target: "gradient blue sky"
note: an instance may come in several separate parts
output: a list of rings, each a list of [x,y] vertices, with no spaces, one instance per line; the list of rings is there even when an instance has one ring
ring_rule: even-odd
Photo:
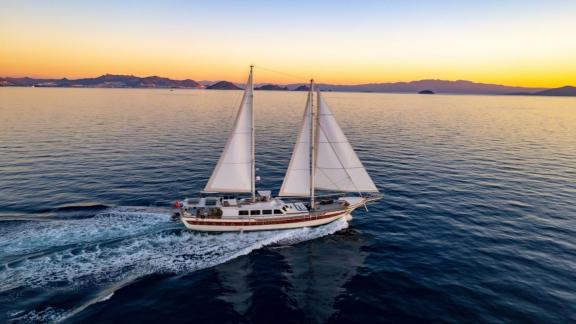
[[[403,81],[428,78],[457,79],[530,86],[557,86],[576,83],[576,1],[557,0],[540,1],[289,1],[30,1],[4,1],[0,3],[0,76],[80,77],[111,73],[146,75],[160,75],[177,78],[241,80],[249,63],[305,77],[313,76],[324,82],[349,83]],[[283,75],[268,73],[261,76],[261,81],[282,82],[299,81]]]

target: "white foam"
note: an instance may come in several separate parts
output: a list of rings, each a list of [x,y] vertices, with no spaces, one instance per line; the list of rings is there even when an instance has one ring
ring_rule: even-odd
[[[175,225],[170,219],[169,211],[138,207],[119,207],[104,211],[91,218],[79,219],[56,220],[40,222],[23,222],[2,230],[0,234],[0,253],[4,256],[10,256],[34,253],[47,249],[62,246],[105,241],[111,239],[115,239],[142,234],[151,229],[156,230]]]
[[[34,310],[24,313],[24,311],[20,311],[17,313],[9,314],[13,316],[11,316],[10,322],[15,323],[49,323],[58,321],[62,317],[65,312],[64,310],[48,307],[40,311]]]
[[[38,287],[55,284],[73,286],[88,283],[95,284],[107,282],[117,282],[130,278],[135,278],[154,273],[178,273],[189,272],[219,264],[267,245],[288,243],[292,244],[330,234],[347,227],[347,222],[343,219],[321,227],[278,231],[212,234],[190,232],[186,230],[173,230],[183,228],[180,224],[169,221],[164,214],[116,210],[88,219],[64,221],[43,227],[37,228],[32,223],[25,231],[29,239],[37,239],[36,243],[31,243],[22,238],[12,236],[17,242],[18,248],[12,247],[12,251],[25,251],[29,249],[48,249],[52,243],[64,247],[38,257],[30,258],[0,268],[0,292],[23,287]],[[5,237],[1,242],[6,246]]]
[[[109,300],[113,297],[114,293],[114,292],[111,293],[105,296],[98,300],[98,302],[101,302]]]

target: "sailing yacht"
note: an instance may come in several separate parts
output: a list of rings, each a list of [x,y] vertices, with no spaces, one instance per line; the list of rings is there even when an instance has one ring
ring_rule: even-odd
[[[314,81],[311,80],[304,113],[297,138],[285,177],[277,197],[272,196],[271,191],[265,190],[256,191],[256,180],[253,99],[253,66],[251,66],[243,97],[235,121],[233,130],[225,146],[222,154],[204,190],[199,197],[175,202],[176,214],[188,229],[199,231],[226,232],[288,229],[323,225],[343,218],[348,220],[354,210],[382,197],[339,126],[330,108],[322,97],[320,91],[314,92]],[[316,196],[317,191],[329,192],[333,195]]]

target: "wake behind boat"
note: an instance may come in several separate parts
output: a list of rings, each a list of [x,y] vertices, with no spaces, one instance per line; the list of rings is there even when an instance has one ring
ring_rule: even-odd
[[[176,202],[177,214],[186,227],[193,230],[221,232],[288,229],[323,225],[342,218],[349,219],[351,214],[355,209],[381,197],[376,187],[339,126],[330,108],[322,97],[320,91],[314,92],[314,82],[311,80],[304,114],[292,155],[282,186],[277,197],[272,197],[271,191],[256,191],[255,185],[257,180],[255,162],[253,99],[253,66],[251,66],[248,80],[232,132],[226,144],[223,152],[204,190],[198,198],[189,198]],[[316,190],[330,192],[331,196],[316,197]],[[250,197],[241,198],[237,194],[250,193]]]

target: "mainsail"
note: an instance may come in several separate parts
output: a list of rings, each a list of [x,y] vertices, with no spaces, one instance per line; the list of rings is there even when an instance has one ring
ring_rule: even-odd
[[[254,192],[254,146],[253,129],[254,125],[253,118],[253,74],[251,69],[239,110],[236,117],[233,130],[226,144],[223,152],[204,190],[208,192]]]
[[[314,189],[344,192],[378,192],[378,190],[339,126],[330,108],[322,97],[318,90],[317,95],[318,118],[312,118],[313,110],[312,91],[310,91],[308,98],[304,115],[301,126],[290,163],[279,194],[281,196],[310,196],[310,176],[314,173]],[[311,171],[310,157],[315,155],[314,172]],[[312,138],[314,138],[314,154],[310,154]],[[310,129],[315,125],[315,133]]]

